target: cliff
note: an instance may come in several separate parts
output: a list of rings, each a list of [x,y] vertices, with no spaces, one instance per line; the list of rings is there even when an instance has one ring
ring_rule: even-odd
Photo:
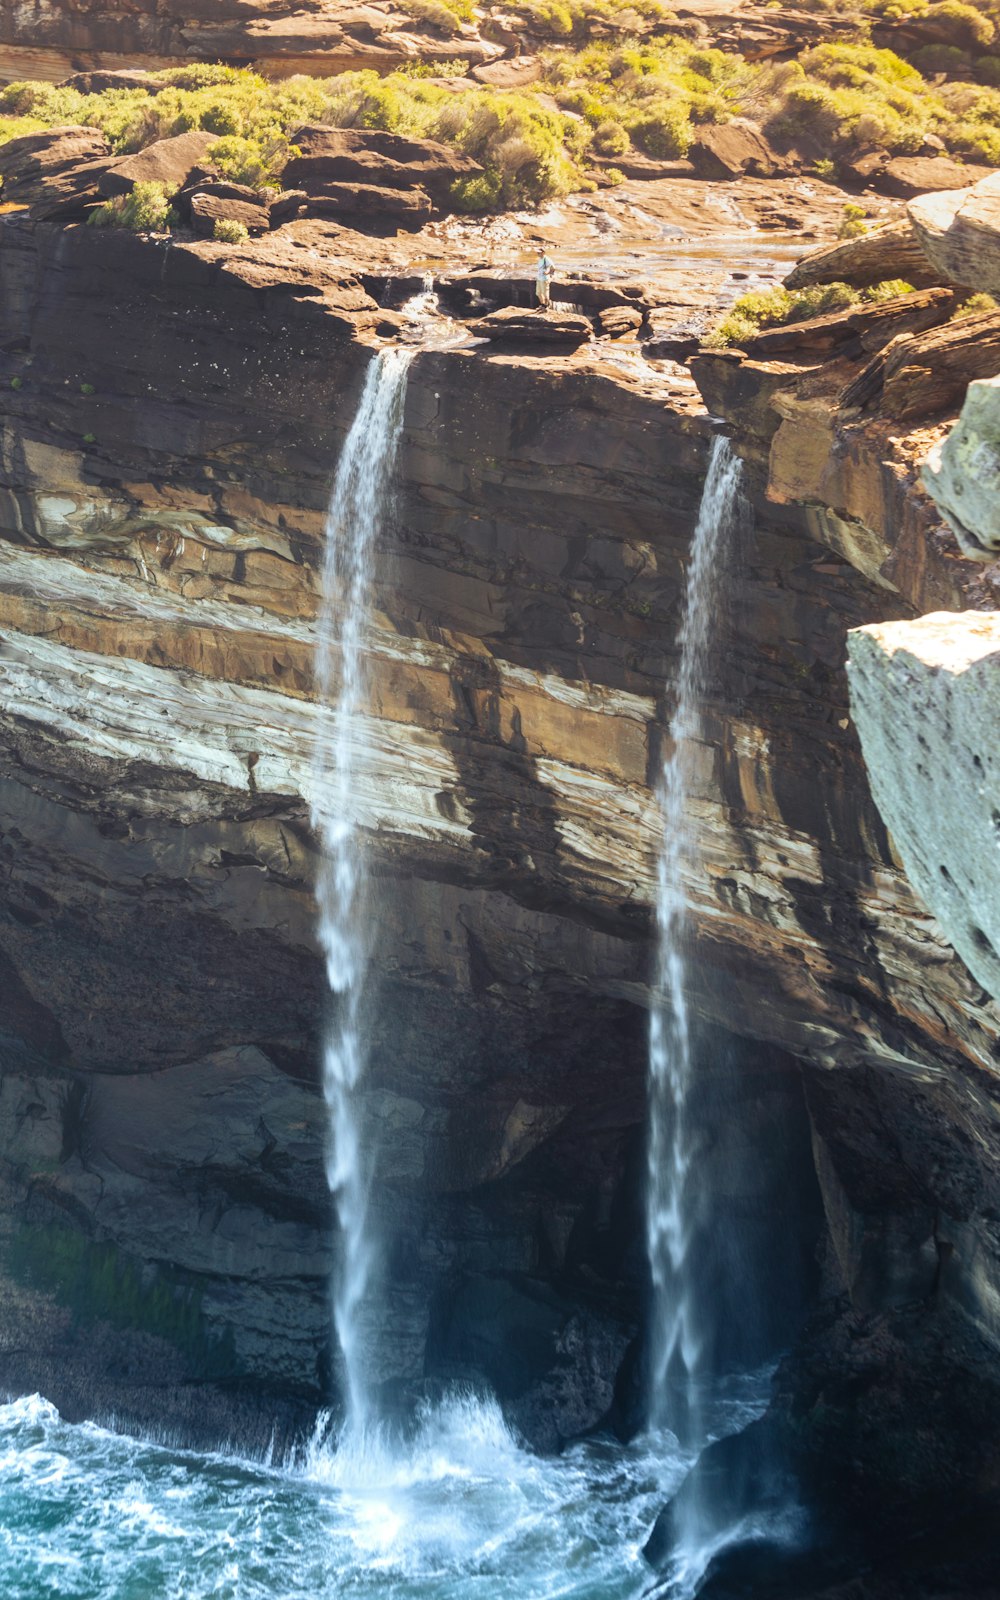
[[[7,1199],[3,1381],[42,1386],[68,1404],[205,1421],[199,1385],[255,1384],[308,1403],[326,1392],[328,1227],[315,1056],[327,1000],[315,935],[308,803],[317,717],[312,676],[317,575],[331,473],[378,339],[406,335],[406,320],[377,302],[391,292],[391,247],[329,222],[298,220],[243,246],[106,233],[11,214],[0,225],[2,440],[0,614],[3,1057],[0,1145]],[[623,352],[603,331],[574,350],[493,342],[419,351],[411,368],[395,517],[379,553],[364,824],[378,885],[377,994],[368,1112],[382,1131],[378,1211],[391,1265],[386,1383],[402,1388],[454,1372],[486,1373],[532,1437],[551,1446],[608,1416],[629,1426],[644,1265],[637,1203],[658,814],[652,792],[669,718],[681,579],[714,423],[684,368]],[[840,416],[831,401],[858,373],[861,355],[703,355],[693,366],[710,412],[733,426],[753,509],[727,555],[703,754],[690,806],[704,869],[686,886],[693,914],[692,1003],[705,1031],[707,1075],[735,1062],[742,1114],[712,1134],[720,1168],[739,1144],[752,1180],[727,1203],[805,1260],[816,1241],[815,1169],[824,1205],[824,1309],[787,1373],[787,1403],[806,1459],[849,1463],[860,1499],[904,1508],[942,1484],[956,1498],[995,1481],[994,1432],[965,1425],[996,1407],[997,1008],[912,891],[872,800],[848,702],[844,645],[849,629],[992,600],[990,572],[966,560],[915,484],[915,454],[944,422],[920,418],[907,438],[890,415]],[[116,1324],[101,1283],[129,1286],[130,1322]],[[101,1330],[82,1363],[71,1315]]]

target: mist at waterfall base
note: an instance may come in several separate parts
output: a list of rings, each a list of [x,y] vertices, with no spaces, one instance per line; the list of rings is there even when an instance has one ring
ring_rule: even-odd
[[[694,1594],[714,1549],[734,1537],[734,1526],[699,1525],[699,1540],[655,1577],[643,1553],[651,1529],[691,1472],[706,1441],[740,1434],[767,1404],[769,1367],[784,1321],[778,1278],[757,1274],[761,1314],[744,1299],[735,1316],[754,1322],[756,1339],[729,1338],[724,1318],[697,1323],[700,1356],[686,1375],[687,1423],[675,1430],[664,1413],[630,1444],[609,1435],[583,1439],[554,1457],[539,1456],[522,1443],[487,1390],[442,1390],[402,1421],[381,1415],[377,1374],[381,1243],[373,1237],[369,1204],[377,1155],[361,1114],[369,956],[374,914],[356,830],[371,805],[365,761],[363,648],[377,535],[389,503],[411,351],[392,351],[372,362],[331,501],[317,667],[320,692],[330,710],[328,736],[317,753],[312,810],[326,856],[318,888],[322,941],[334,1004],[326,1042],[323,1081],[331,1118],[328,1178],[338,1212],[341,1250],[331,1306],[347,1413],[321,1417],[312,1441],[289,1460],[248,1460],[238,1444],[213,1454],[122,1435],[95,1422],[68,1424],[38,1395],[0,1406],[0,1589],[24,1600],[203,1600],[308,1600],[377,1595],[407,1600],[633,1600],[650,1590],[679,1597]],[[768,1257],[747,1185],[761,1193],[761,1149],[806,1148],[774,1112],[771,1068],[747,1073],[713,1049],[687,1090],[685,1148],[716,1202],[686,1229],[685,1250],[698,1249],[709,1281],[747,1284],[745,1263]],[[768,1193],[800,1192],[773,1160]],[[738,1533],[758,1531],[752,1516],[739,1521]],[[669,1142],[677,1134],[666,1119],[661,1130]]]

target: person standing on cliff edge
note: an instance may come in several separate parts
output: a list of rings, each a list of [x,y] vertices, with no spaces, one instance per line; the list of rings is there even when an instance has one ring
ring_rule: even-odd
[[[555,265],[544,250],[539,255],[536,271],[535,289],[536,293],[536,305],[543,310],[548,310],[551,303],[551,283],[555,273]]]

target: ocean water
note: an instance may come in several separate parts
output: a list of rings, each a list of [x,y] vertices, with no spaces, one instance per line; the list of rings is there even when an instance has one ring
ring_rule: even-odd
[[[495,1402],[460,1394],[425,1410],[405,1444],[373,1431],[335,1447],[328,1425],[291,1462],[251,1461],[234,1452],[199,1453],[118,1434],[94,1423],[67,1424],[48,1401],[36,1395],[0,1406],[0,1594],[7,1600],[323,1600],[379,1595],[380,1600],[621,1600],[642,1595],[654,1579],[640,1552],[655,1518],[692,1463],[668,1435],[626,1446],[611,1440],[589,1440],[552,1459],[536,1456],[518,1443]],[[738,1425],[761,1409],[751,1384],[728,1401],[727,1426]]]

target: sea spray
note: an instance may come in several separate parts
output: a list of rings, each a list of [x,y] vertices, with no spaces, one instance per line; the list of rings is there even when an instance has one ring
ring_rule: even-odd
[[[713,442],[689,564],[683,617],[678,637],[679,656],[675,708],[669,726],[669,744],[658,787],[662,824],[656,903],[658,937],[649,1046],[649,1114],[647,1234],[654,1293],[651,1344],[650,1422],[655,1429],[668,1428],[689,1446],[704,1439],[699,1398],[699,1364],[709,1309],[700,1293],[697,1265],[689,1253],[697,1207],[697,1175],[692,1166],[696,1135],[689,1116],[692,1064],[692,1040],[687,995],[684,942],[687,911],[684,880],[696,865],[696,842],[688,811],[694,753],[702,728],[702,711],[728,534],[735,523],[742,467],[725,437]]]
[[[375,1272],[376,1251],[370,1224],[371,1147],[365,1137],[358,1095],[367,1051],[364,1006],[370,954],[370,928],[364,851],[358,825],[358,794],[366,766],[364,644],[370,609],[376,540],[388,506],[402,426],[408,369],[416,350],[395,348],[382,351],[369,367],[359,406],[340,458],[326,520],[316,667],[318,697],[328,713],[317,749],[311,815],[321,845],[317,887],[320,935],[330,989],[337,1002],[323,1047],[323,1087],[330,1118],[326,1171],[339,1222],[340,1252],[333,1282],[333,1322],[340,1353],[348,1431],[363,1430],[372,1415],[370,1318],[364,1315]]]

